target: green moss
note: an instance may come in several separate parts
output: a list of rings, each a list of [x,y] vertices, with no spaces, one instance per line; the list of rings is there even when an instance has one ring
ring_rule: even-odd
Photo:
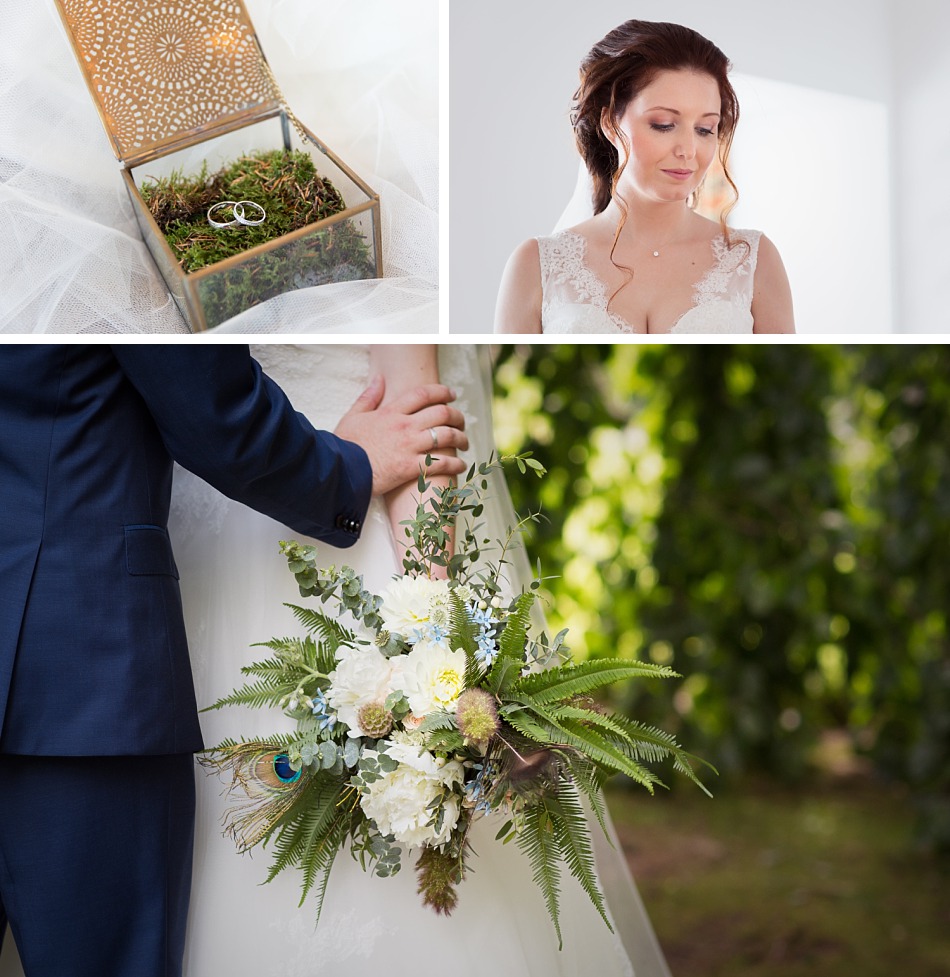
[[[169,178],[142,183],[141,196],[186,273],[192,273],[344,211],[346,204],[334,184],[319,175],[308,153],[278,150],[245,155],[210,176],[205,165],[199,174],[187,177],[176,171]],[[375,277],[375,262],[366,240],[355,222],[349,220],[317,231],[201,281],[199,290],[209,327],[281,293],[308,286]],[[265,209],[267,217],[261,225],[212,228],[206,216],[211,205],[226,200],[251,200]],[[224,220],[231,214],[225,208],[215,219]]]

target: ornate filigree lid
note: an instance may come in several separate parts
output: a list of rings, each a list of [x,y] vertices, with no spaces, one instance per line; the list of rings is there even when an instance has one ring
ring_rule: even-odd
[[[209,132],[245,116],[256,116],[280,105],[268,76],[252,24],[241,0],[56,0],[101,116],[119,160],[143,159],[198,133]]]

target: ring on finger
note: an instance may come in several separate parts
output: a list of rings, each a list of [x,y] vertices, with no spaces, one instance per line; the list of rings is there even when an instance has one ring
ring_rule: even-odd
[[[432,440],[432,444],[433,448],[437,449],[439,447],[438,436],[435,428],[431,427],[427,428]]]

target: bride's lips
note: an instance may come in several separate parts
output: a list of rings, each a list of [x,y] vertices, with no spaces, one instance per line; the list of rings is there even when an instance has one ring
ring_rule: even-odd
[[[686,180],[692,176],[694,171],[688,170],[664,169],[663,172],[675,179],[682,181]]]

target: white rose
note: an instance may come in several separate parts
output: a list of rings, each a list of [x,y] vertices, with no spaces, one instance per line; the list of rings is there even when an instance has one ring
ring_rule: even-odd
[[[392,582],[382,595],[382,605],[379,612],[388,630],[410,639],[415,631],[430,623],[446,624],[448,619],[447,613],[449,589],[447,581],[418,577],[404,576]]]
[[[440,644],[424,640],[417,643],[409,654],[402,657],[402,670],[399,687],[404,693],[412,713],[419,718],[437,710],[453,711],[458,698],[465,688],[466,657],[463,650],[452,650]]]
[[[440,831],[436,832],[435,825],[426,825],[432,815],[427,806],[440,795],[445,787],[453,787],[462,783],[464,772],[460,762],[452,760],[440,767],[431,753],[409,745],[390,743],[386,753],[400,765],[393,771],[383,774],[367,787],[367,791],[361,795],[360,804],[367,817],[374,821],[381,832],[410,847],[444,845],[457,823],[460,811],[459,798],[454,794],[445,801],[443,823]]]
[[[392,668],[390,660],[373,647],[359,646],[341,648],[337,653],[337,668],[328,676],[331,683],[326,693],[328,703],[336,712],[339,720],[347,726],[351,737],[357,737],[366,735],[359,725],[357,712],[365,704],[384,701],[392,690]]]

